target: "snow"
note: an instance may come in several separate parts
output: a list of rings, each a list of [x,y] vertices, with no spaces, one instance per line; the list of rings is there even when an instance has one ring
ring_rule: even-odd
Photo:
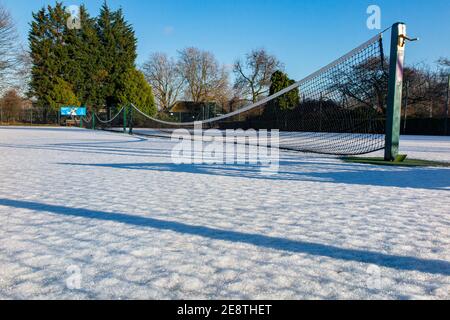
[[[409,158],[415,159],[430,160],[435,161],[450,162],[450,137],[434,136],[401,136],[401,153],[407,154]],[[374,153],[375,156],[383,156],[385,152]]]
[[[282,151],[278,175],[262,175],[258,167],[238,165],[173,165],[170,156],[173,144],[169,139],[147,138],[79,129],[0,127],[0,299],[365,299],[450,299],[450,168],[411,168],[383,167],[344,163],[337,158]],[[450,139],[439,137],[404,137],[401,150],[415,158],[450,161]]]

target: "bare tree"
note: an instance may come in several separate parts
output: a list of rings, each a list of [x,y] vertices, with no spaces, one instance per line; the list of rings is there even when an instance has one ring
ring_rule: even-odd
[[[379,58],[372,58],[350,68],[340,70],[332,77],[332,81],[329,85],[331,90],[336,90],[341,93],[345,107],[348,108],[363,107],[376,110],[380,114],[385,113],[385,102],[387,98],[388,74],[387,63]]]
[[[0,100],[0,106],[2,113],[2,121],[11,122],[15,123],[18,119],[23,105],[23,100],[14,89],[10,89],[12,90],[7,91],[4,96]]]
[[[443,69],[433,69],[428,65],[421,63],[404,69],[404,99],[406,99],[408,108],[407,113],[408,116],[423,118],[426,117],[439,117],[445,112],[445,95],[448,82],[447,77],[442,77],[446,74]]]
[[[9,12],[4,8],[0,4],[0,91],[5,90],[9,85],[10,80],[9,75],[11,75],[13,69],[17,61],[17,37],[16,32],[12,18]]]
[[[450,59],[446,58],[441,58],[438,60],[438,64],[439,64],[443,67],[450,67]]]
[[[147,81],[149,82],[153,89],[154,94],[157,100],[159,109],[163,111],[168,111],[176,102],[183,88],[184,80],[179,71],[176,61],[172,58],[167,57],[167,55],[163,53],[155,53],[150,56],[147,62],[145,62],[142,68]]]
[[[30,89],[32,66],[32,60],[29,52],[22,48],[20,48],[17,54],[17,58],[14,75],[15,79],[13,87],[17,89],[18,93],[22,96],[26,96],[30,93]]]
[[[275,56],[271,55],[264,49],[260,49],[258,50],[253,50],[251,53],[247,54],[245,61],[237,60],[234,66],[234,72],[236,76],[235,87],[236,89],[240,89],[253,103],[257,102],[263,95],[269,93],[270,82],[272,74],[279,69],[283,69],[283,65],[281,63]]]
[[[195,102],[221,102],[227,97],[229,89],[229,84],[228,80],[229,76],[225,66],[220,66],[212,53],[200,50],[196,48],[186,48],[180,52],[180,59],[178,65],[181,73],[186,82],[185,96]]]

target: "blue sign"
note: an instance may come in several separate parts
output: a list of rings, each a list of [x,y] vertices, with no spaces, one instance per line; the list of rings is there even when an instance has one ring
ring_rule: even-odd
[[[87,111],[85,107],[74,107],[71,106],[67,107],[62,107],[61,110],[61,116],[69,116],[67,117],[76,116],[85,116],[87,115]]]

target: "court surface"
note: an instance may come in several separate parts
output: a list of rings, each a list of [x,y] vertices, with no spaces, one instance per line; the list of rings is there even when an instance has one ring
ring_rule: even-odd
[[[450,299],[450,168],[404,168],[371,166],[345,163],[337,158],[281,151],[279,174],[264,176],[256,165],[174,165],[169,157],[174,144],[169,139],[147,138],[79,129],[0,127],[0,299],[24,298],[39,299],[119,299],[382,299]],[[450,139],[435,137],[404,137],[401,152],[420,159],[450,161]]]

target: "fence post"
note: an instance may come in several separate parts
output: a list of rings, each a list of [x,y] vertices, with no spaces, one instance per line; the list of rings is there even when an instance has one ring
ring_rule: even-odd
[[[402,94],[404,61],[405,53],[406,31],[406,25],[403,23],[395,23],[392,27],[390,60],[388,90],[387,112],[386,129],[385,161],[392,161],[397,158],[399,151],[400,130],[401,122],[401,114]]]

